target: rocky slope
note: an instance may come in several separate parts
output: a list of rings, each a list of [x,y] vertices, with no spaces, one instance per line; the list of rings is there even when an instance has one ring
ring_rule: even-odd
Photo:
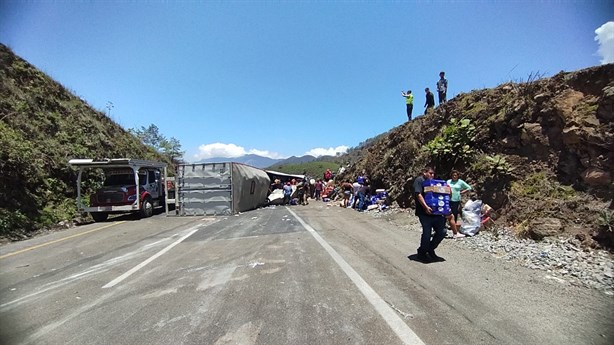
[[[371,179],[375,188],[388,188],[392,198],[402,207],[411,207],[411,182],[423,166],[430,165],[436,168],[438,178],[447,179],[452,169],[460,170],[463,178],[475,187],[484,201],[495,208],[499,216],[498,223],[509,225],[517,236],[541,239],[548,236],[563,235],[575,237],[585,245],[613,248],[614,240],[612,229],[614,225],[612,176],[614,165],[614,123],[614,65],[610,64],[572,72],[562,72],[550,78],[538,79],[534,77],[524,83],[507,83],[492,89],[477,90],[457,96],[432,112],[397,127],[368,144],[358,157],[355,151],[343,178],[351,178],[364,171]],[[463,133],[472,134],[464,138]]]

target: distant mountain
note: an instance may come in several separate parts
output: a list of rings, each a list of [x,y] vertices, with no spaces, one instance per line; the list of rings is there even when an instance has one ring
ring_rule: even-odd
[[[317,160],[329,161],[335,157],[333,156],[323,156],[317,157],[310,155],[301,156],[301,157],[294,156],[284,159],[272,159],[270,158],[252,154],[231,158],[225,157],[217,157],[205,159],[194,162],[195,163],[211,163],[234,162],[250,165],[262,169],[269,168],[273,166],[278,166],[307,163]]]
[[[217,157],[205,159],[193,163],[211,163],[234,162],[241,163],[262,169],[266,168],[275,164],[281,160],[277,159],[272,159],[270,158],[252,154],[242,156],[229,158],[230,157]]]
[[[306,155],[300,157],[292,156],[286,159],[280,160],[277,162],[273,164],[277,165],[280,165],[297,164],[310,162],[316,160],[316,157],[310,155]]]
[[[273,163],[278,166],[283,165],[299,164],[306,163],[314,161],[330,161],[334,160],[335,156],[321,156],[317,157],[310,155],[306,155],[300,157],[292,156],[286,159],[278,161],[279,162]]]

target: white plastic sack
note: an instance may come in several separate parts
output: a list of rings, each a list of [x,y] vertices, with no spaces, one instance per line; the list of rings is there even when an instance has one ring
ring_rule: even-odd
[[[274,205],[279,205],[283,204],[284,195],[283,190],[284,189],[274,189],[268,197],[269,204]]]
[[[465,204],[462,210],[462,224],[459,231],[464,234],[469,236],[473,236],[478,233],[479,229],[481,225],[481,214],[482,200],[468,200]]]

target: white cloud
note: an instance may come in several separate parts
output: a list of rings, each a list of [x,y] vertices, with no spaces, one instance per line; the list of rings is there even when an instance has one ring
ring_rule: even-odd
[[[217,142],[219,143],[205,144],[198,146],[198,152],[193,156],[195,160],[199,160],[216,157],[233,158],[242,156],[248,154],[255,154],[260,156],[272,158],[274,159],[281,158],[280,154],[263,150],[251,149],[247,150],[243,147],[233,144],[226,144]]]
[[[241,146],[230,144],[221,143],[217,142],[218,143],[204,144],[199,146],[198,151],[193,157],[195,161],[216,157],[233,158],[249,154],[253,154],[274,159],[283,159],[288,157],[275,152],[272,152],[267,150],[251,149],[248,150]],[[326,148],[315,148],[308,151],[303,155],[311,155],[317,157],[325,155],[335,156],[339,153],[345,153],[350,148],[347,146],[342,145],[342,146]]]
[[[249,154],[253,154],[257,155],[274,159],[278,159],[285,158],[282,156],[278,153],[265,150],[250,149],[248,152]]]
[[[305,153],[305,155],[311,155],[317,157],[325,155],[336,156],[337,153],[345,153],[350,148],[347,146],[342,145],[334,148],[331,147],[327,149],[325,148],[315,148],[310,150]]]
[[[244,148],[234,144],[212,143],[213,144],[200,145],[198,149],[198,153],[194,155],[194,158],[199,159],[204,159],[216,157],[237,157],[247,154]]]
[[[602,56],[601,64],[605,64],[614,62],[614,21],[609,21],[602,25],[602,26],[595,30],[595,39],[599,44],[598,55]]]

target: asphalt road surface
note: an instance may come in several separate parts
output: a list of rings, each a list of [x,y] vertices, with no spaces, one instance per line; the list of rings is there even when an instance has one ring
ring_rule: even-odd
[[[418,245],[420,232],[404,230],[386,221],[350,210],[314,202],[307,206],[265,208],[226,217],[169,217],[159,215],[146,219],[123,217],[53,233],[0,247],[0,344],[293,344],[614,344],[613,297],[589,289],[562,285],[532,271],[465,249],[443,243],[437,253],[447,261],[426,264],[408,259]]]

